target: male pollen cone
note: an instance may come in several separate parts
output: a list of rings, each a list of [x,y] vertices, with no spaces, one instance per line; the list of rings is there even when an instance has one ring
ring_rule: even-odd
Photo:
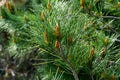
[[[50,0],[48,0],[47,7],[48,10],[52,9],[51,8]]]
[[[58,23],[55,28],[54,36],[55,35],[57,37],[59,37],[60,33],[60,29],[58,25]]]
[[[40,17],[43,21],[45,19],[45,15],[44,12],[41,12],[41,15]]]
[[[47,32],[45,32],[43,33],[44,37],[44,41],[47,45],[49,42],[48,36]]]
[[[106,39],[104,41],[107,46],[108,43],[108,38],[104,38]]]
[[[113,74],[111,77],[111,80],[115,80],[115,76]]]
[[[60,48],[60,44],[58,40],[56,40],[55,43],[55,48],[59,49]]]
[[[5,3],[5,7],[10,11],[12,6],[11,5],[9,1],[6,1]]]
[[[71,44],[73,41],[72,36],[69,36],[68,39],[68,44]]]
[[[93,56],[95,51],[95,49],[93,47],[90,52],[91,56]]]
[[[85,2],[85,0],[80,0],[80,5],[83,9],[84,8]]]

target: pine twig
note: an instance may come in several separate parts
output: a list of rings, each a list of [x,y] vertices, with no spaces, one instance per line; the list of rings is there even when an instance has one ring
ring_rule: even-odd
[[[63,60],[68,64],[70,69],[73,74],[75,80],[79,80],[79,79],[78,75],[70,61],[66,58],[61,47],[60,46],[59,52],[58,52]]]
[[[115,19],[120,19],[120,17],[112,16],[101,16],[99,17],[104,18]]]
[[[102,16],[92,15],[90,16],[101,18],[112,19],[120,19],[120,17],[112,16]]]
[[[118,39],[114,40],[117,42],[120,42],[120,40]]]

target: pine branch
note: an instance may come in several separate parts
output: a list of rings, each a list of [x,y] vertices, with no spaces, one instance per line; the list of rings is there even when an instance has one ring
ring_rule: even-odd
[[[70,69],[73,74],[75,80],[79,80],[78,74],[77,73],[74,68],[72,64],[66,57],[63,52],[62,48],[60,46],[59,52],[58,52],[63,60],[68,64]]]

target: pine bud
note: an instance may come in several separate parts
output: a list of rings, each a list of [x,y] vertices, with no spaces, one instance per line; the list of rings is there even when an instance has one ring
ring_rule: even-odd
[[[9,11],[10,8],[10,3],[7,1],[6,0],[5,6]]]
[[[120,2],[118,2],[117,7],[120,8]]]
[[[103,14],[104,13],[100,12],[100,16],[103,16]]]
[[[95,50],[93,47],[90,52],[90,55],[93,56],[94,56]]]
[[[9,12],[14,13],[14,6],[8,1],[6,1],[5,6]]]
[[[26,22],[29,21],[28,17],[25,15],[24,14],[24,19]]]
[[[107,44],[108,46],[108,41],[109,41],[107,37],[106,37],[104,41],[106,46]]]
[[[54,35],[57,37],[61,36],[60,35],[60,26],[59,28],[58,24],[56,24]]]
[[[86,30],[87,29],[87,25],[85,21],[84,26],[84,30]]]
[[[91,19],[90,22],[91,27],[94,23]]]
[[[115,80],[115,76],[113,75],[111,75],[111,80]]]
[[[56,40],[55,43],[55,48],[59,49],[60,48],[60,44],[58,40]]]
[[[43,33],[44,37],[44,42],[47,44],[49,44],[49,41],[47,32],[45,32]]]
[[[101,74],[101,78],[105,78],[106,76],[106,72],[104,72]]]
[[[50,0],[48,0],[47,7],[48,10],[51,10],[51,7]]]
[[[85,2],[85,0],[80,0],[80,4],[81,8],[84,8]]]
[[[68,45],[70,45],[73,41],[73,40],[72,36],[69,36],[67,42],[68,40]]]
[[[67,58],[70,59],[71,57],[70,53],[69,55],[68,53]]]
[[[101,52],[101,57],[104,58],[106,54],[106,48],[103,48]]]
[[[40,18],[43,20],[45,20],[45,16],[44,12],[41,12],[41,14]]]

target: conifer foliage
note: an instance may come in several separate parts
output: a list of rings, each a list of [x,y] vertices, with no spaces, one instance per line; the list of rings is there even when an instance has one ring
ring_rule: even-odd
[[[119,12],[120,8],[120,4],[119,0],[18,0],[21,3],[16,3],[17,0],[11,0],[7,0],[4,5],[0,7],[0,80],[119,80],[120,78],[120,22],[119,24],[120,16]]]

